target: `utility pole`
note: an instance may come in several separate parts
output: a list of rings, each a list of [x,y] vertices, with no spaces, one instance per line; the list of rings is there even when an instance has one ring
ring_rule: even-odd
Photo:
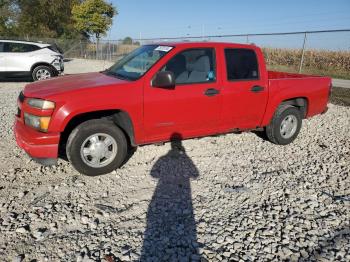
[[[300,61],[299,73],[303,72],[302,71],[302,70],[304,59],[305,50],[307,38],[307,32],[305,32],[304,35],[303,45],[302,50],[301,63]]]

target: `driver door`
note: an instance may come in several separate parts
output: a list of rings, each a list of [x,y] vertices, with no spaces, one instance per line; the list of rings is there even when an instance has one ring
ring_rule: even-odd
[[[216,76],[215,53],[215,49],[211,48],[201,48],[197,49],[188,49],[180,52],[171,58],[161,70],[174,72],[176,83],[175,88],[161,88],[151,86],[150,81],[146,81],[144,88],[144,126],[146,142],[169,140],[174,133],[180,134],[183,138],[200,136],[209,134],[215,132],[218,128],[220,109],[220,86],[217,82]]]

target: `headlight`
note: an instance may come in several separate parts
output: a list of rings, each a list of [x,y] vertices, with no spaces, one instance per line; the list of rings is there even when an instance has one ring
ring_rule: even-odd
[[[50,109],[54,109],[55,107],[55,103],[50,101],[39,99],[34,98],[30,98],[27,100],[27,104],[32,107],[40,109],[45,109],[43,110]]]
[[[25,124],[35,129],[43,132],[47,132],[51,117],[43,116],[37,116],[26,113],[24,113],[24,120]]]
[[[61,57],[63,56],[58,55],[50,55],[55,58],[55,60],[59,61],[64,58]]]

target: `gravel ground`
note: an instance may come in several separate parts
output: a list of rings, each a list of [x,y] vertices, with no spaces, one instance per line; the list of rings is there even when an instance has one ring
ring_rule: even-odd
[[[12,131],[17,95],[26,83],[0,83],[0,177],[0,261],[225,261],[350,261],[350,108],[331,104],[327,114],[304,120],[301,132],[293,144],[286,146],[276,146],[264,140],[254,133],[231,134],[223,136],[188,140],[178,143],[139,147],[130,160],[121,168],[107,175],[98,177],[88,177],[80,175],[63,159],[56,167],[43,167],[32,161],[16,146]],[[98,71],[107,64],[74,60],[66,64],[67,73],[82,71]]]

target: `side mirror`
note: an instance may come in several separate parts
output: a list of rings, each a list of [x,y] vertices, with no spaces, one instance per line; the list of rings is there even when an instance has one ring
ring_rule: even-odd
[[[161,71],[157,73],[151,81],[151,86],[156,87],[162,88],[173,89],[175,88],[175,77],[173,73],[174,72],[166,71]]]

